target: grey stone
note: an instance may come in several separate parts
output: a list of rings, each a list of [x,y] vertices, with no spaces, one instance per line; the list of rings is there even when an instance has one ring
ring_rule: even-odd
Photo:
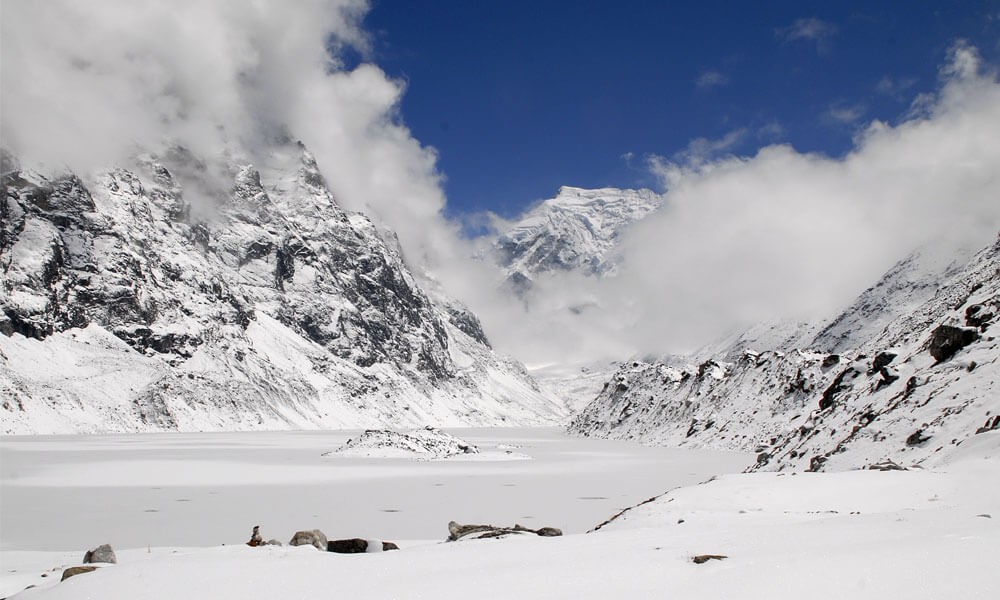
[[[297,531],[288,544],[292,546],[307,545],[311,545],[320,550],[327,550],[328,546],[328,540],[324,533],[317,529],[312,530],[305,530]]]
[[[71,567],[63,571],[61,581],[64,581],[69,578],[79,574],[88,573],[97,570],[98,567],[92,566],[74,566],[76,567]]]
[[[85,564],[96,563],[110,563],[115,564],[117,563],[116,556],[112,548],[109,544],[104,544],[86,552],[82,562]]]

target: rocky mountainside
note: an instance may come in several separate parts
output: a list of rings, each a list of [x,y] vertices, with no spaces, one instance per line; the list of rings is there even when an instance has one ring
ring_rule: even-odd
[[[724,448],[758,452],[755,469],[835,470],[876,465],[885,468],[931,464],[944,459],[972,436],[1000,428],[1000,345],[995,332],[1000,311],[1000,239],[960,266],[936,259],[931,265],[912,256],[901,262],[841,314],[815,329],[820,332],[802,348],[749,348],[741,338],[737,346],[695,365],[637,362],[623,365],[594,400],[571,422],[570,431],[580,434],[682,446]],[[937,276],[913,277],[920,272]],[[783,339],[802,340],[794,335]]]
[[[287,143],[254,158],[235,152],[214,161],[175,147],[96,174],[53,173],[20,166],[12,156],[4,155],[0,242],[0,384],[2,433],[378,426],[382,425],[485,425],[551,422],[565,409],[539,389],[519,364],[493,353],[475,315],[454,301],[432,299],[411,275],[395,242],[363,215],[343,212],[329,191],[312,156],[301,144]]]
[[[501,233],[495,244],[495,248],[498,262],[507,272],[509,282],[517,289],[528,287],[537,274],[554,271],[576,271],[592,275],[604,275],[615,270],[615,250],[625,229],[634,222],[642,219],[660,207],[662,200],[661,196],[649,190],[627,190],[608,188],[590,190],[563,186],[555,198],[545,200],[530,211],[509,229]]]

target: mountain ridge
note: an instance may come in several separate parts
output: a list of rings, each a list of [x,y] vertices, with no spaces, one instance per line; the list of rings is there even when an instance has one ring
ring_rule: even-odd
[[[565,413],[559,403],[539,389],[517,362],[494,354],[474,314],[456,301],[428,296],[407,268],[400,252],[366,216],[343,211],[330,193],[314,158],[302,144],[274,145],[256,164],[238,150],[209,161],[178,147],[82,178],[70,173],[43,174],[19,167],[10,155],[4,157],[0,333],[0,384],[10,396],[0,412],[4,433],[85,431],[376,426],[389,423],[470,425],[552,423]],[[94,389],[72,377],[101,382],[113,391]],[[108,367],[98,372],[86,365],[87,356]]]

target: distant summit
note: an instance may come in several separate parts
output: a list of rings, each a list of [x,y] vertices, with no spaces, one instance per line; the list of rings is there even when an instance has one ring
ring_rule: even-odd
[[[657,210],[662,205],[662,196],[650,190],[629,190],[612,188],[586,189],[563,186],[555,197],[542,202],[526,213],[524,217],[500,235],[495,244],[497,261],[507,271],[507,281],[517,289],[522,291],[528,288],[538,274],[557,271],[576,271],[588,275],[603,276],[614,272],[617,264],[617,250],[622,234],[628,227]]]

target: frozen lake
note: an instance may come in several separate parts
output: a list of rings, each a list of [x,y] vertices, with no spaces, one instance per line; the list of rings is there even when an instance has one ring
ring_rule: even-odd
[[[531,456],[531,460],[473,461],[456,460],[424,461],[323,456],[359,431],[309,432],[179,433],[125,435],[0,437],[0,550],[82,550],[107,542],[118,548],[173,546],[210,546],[245,543],[253,525],[261,525],[262,536],[286,543],[295,530],[319,528],[331,538],[372,537],[393,540],[444,539],[449,521],[555,527],[570,533],[585,532],[619,510],[675,487],[701,482],[716,474],[738,472],[751,461],[749,454],[652,448],[630,443],[568,437],[557,429],[447,429],[485,450],[511,451]]]

